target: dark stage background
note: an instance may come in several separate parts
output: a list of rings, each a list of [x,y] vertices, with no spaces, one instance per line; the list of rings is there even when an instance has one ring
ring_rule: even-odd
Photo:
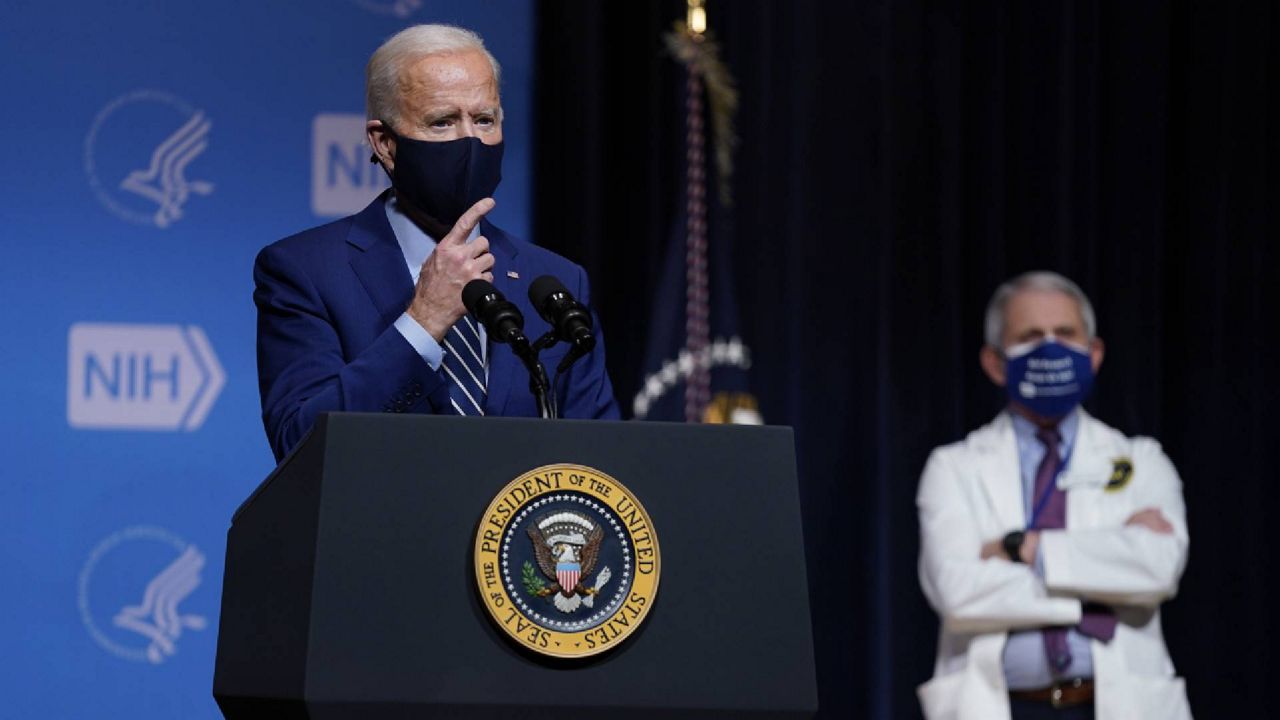
[[[1159,437],[1183,476],[1193,544],[1180,595],[1165,607],[1165,635],[1198,717],[1266,716],[1274,682],[1272,599],[1263,594],[1276,567],[1272,545],[1277,350],[1280,307],[1274,297],[1277,183],[1280,11],[1267,2],[735,2],[710,0],[710,22],[742,91],[732,236],[744,331],[755,352],[752,382],[767,421],[796,427],[824,717],[917,717],[914,687],[930,675],[937,623],[917,587],[915,489],[927,452],[990,419],[1002,404],[977,367],[984,304],[998,282],[1025,269],[1055,269],[1079,281],[1095,304],[1109,352],[1089,409],[1124,432]],[[541,3],[538,7],[534,236],[587,267],[608,339],[610,371],[625,408],[640,379],[649,308],[676,200],[682,127],[678,66],[663,55],[660,39],[686,3]]]

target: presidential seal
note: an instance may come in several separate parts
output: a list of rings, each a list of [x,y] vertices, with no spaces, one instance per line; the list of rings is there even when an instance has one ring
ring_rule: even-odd
[[[496,624],[522,647],[541,655],[563,658],[588,657],[617,647],[644,622],[655,600],[660,572],[660,555],[657,537],[647,512],[630,491],[606,473],[581,465],[559,464],[535,468],[507,484],[487,508],[478,528],[474,551],[475,574],[481,599]]]

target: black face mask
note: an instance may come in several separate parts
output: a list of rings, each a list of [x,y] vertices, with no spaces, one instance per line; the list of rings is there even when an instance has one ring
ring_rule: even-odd
[[[492,196],[501,179],[502,143],[487,145],[473,136],[450,141],[432,142],[406,138],[391,130],[390,125],[384,121],[383,125],[396,140],[397,145],[392,183],[400,197],[446,227],[452,227],[464,212],[481,199]]]

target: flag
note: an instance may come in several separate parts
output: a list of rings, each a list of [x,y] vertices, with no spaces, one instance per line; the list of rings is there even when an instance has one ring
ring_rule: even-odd
[[[726,223],[712,224],[709,220],[722,216],[731,199],[729,182],[733,147],[732,116],[738,102],[731,77],[718,56],[718,47],[708,35],[690,31],[685,23],[677,23],[674,31],[666,36],[667,47],[682,66],[684,84],[685,139],[679,201],[653,306],[643,378],[631,408],[636,419],[724,423],[760,424],[762,420],[755,397],[749,391],[750,350],[740,334],[737,300],[732,275],[730,237]],[[708,116],[714,129],[715,174],[708,173]]]

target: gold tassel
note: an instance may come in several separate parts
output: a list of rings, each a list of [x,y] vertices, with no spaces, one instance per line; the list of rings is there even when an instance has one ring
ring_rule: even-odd
[[[691,72],[700,75],[707,90],[713,130],[720,199],[725,206],[732,206],[731,182],[733,167],[733,152],[738,142],[734,129],[734,118],[738,105],[738,92],[729,70],[720,57],[720,48],[711,32],[693,33],[685,21],[676,21],[672,32],[664,34],[664,40],[669,52]]]

